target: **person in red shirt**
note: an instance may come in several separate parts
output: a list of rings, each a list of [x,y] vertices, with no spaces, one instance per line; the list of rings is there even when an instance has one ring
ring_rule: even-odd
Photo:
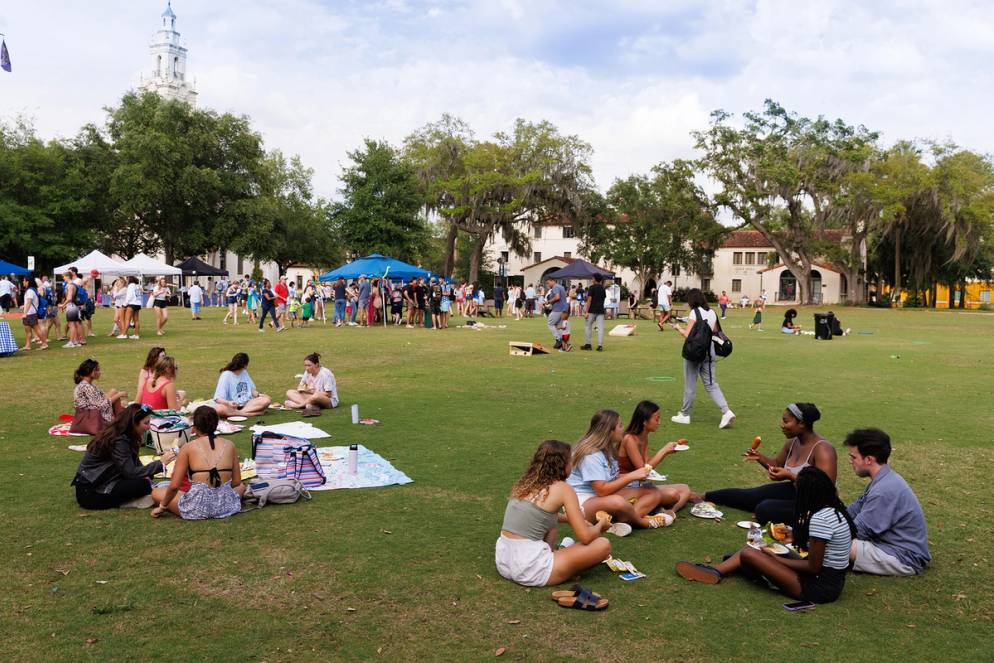
[[[729,298],[725,290],[721,294],[718,298],[718,303],[720,307],[721,311],[721,319],[726,319],[726,313],[729,301]]]
[[[289,291],[287,285],[287,277],[283,274],[274,288],[276,311],[278,326],[282,327],[285,323],[284,321],[286,310],[287,299],[289,295]]]

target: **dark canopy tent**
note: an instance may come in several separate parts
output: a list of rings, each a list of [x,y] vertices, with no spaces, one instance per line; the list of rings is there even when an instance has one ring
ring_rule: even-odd
[[[5,261],[0,260],[0,275],[15,275],[24,276],[28,275],[32,272],[27,269]]]
[[[191,257],[176,265],[177,268],[183,269],[183,276],[228,276],[228,271],[217,268],[210,265],[195,257]]]
[[[557,280],[566,279],[592,279],[595,274],[599,274],[605,278],[613,278],[615,273],[596,266],[589,262],[581,259],[574,259],[570,264],[556,271],[550,273],[546,276]]]

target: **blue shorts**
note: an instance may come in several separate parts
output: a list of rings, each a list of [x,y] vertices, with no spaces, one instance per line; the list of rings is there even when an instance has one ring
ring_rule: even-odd
[[[782,333],[790,335],[793,335],[795,332],[795,330],[788,328],[785,327],[781,329]]]
[[[658,308],[659,311],[664,312],[668,312],[672,309],[670,304],[659,304],[657,308]]]
[[[448,313],[450,310],[451,304],[450,300],[446,298],[442,298],[440,305],[440,311],[443,313]]]
[[[196,314],[200,313],[201,309],[201,303],[191,303],[191,309],[194,314]]]

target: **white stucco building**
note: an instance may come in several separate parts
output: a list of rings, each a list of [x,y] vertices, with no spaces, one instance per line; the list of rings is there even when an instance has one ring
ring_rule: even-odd
[[[197,93],[192,83],[187,77],[187,61],[188,49],[180,43],[180,33],[176,31],[176,16],[172,9],[170,1],[160,17],[161,23],[149,47],[150,57],[150,67],[140,75],[139,89],[153,91],[165,98],[182,100],[192,105],[196,102]]]
[[[714,256],[710,274],[698,275],[679,270],[669,270],[639,283],[634,272],[602,262],[601,266],[616,272],[620,281],[630,289],[637,289],[643,299],[660,283],[672,280],[674,289],[696,287],[719,294],[723,289],[734,302],[746,295],[753,300],[765,290],[771,303],[798,304],[798,288],[793,276],[782,263],[776,250],[759,231],[751,230],[737,230],[728,234]],[[572,258],[588,258],[579,251],[579,240],[574,235],[572,226],[560,223],[529,224],[527,228],[532,243],[531,252],[526,255],[515,254],[500,236],[492,237],[485,250],[488,261],[496,265],[505,264],[508,277],[522,277],[525,285],[541,282],[545,274],[563,266]],[[848,295],[847,279],[828,263],[818,261],[813,272],[814,302],[832,304],[845,302]],[[844,243],[845,239],[840,231],[828,231],[828,238]]]

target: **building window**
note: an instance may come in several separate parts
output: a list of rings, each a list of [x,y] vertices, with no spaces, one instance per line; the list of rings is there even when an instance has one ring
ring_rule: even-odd
[[[298,275],[296,278],[296,286],[299,291],[303,288],[303,279],[302,275]]]
[[[733,265],[739,265],[743,264],[743,256],[742,252],[733,252]]]
[[[173,63],[173,77],[178,77],[179,73],[178,64],[178,57],[175,57]]]
[[[237,271],[238,275],[244,275],[244,268],[243,259],[241,255],[237,255]]]
[[[752,252],[745,252],[745,265],[752,265],[756,264],[755,262],[756,254]]]
[[[572,255],[572,252],[568,251],[567,251],[563,254],[566,259],[571,259]]]
[[[502,251],[500,260],[505,264],[509,262],[509,252],[507,251]]]
[[[733,279],[731,289],[732,292],[741,292],[741,279]]]
[[[702,281],[701,289],[705,292],[709,291],[711,288],[711,279],[705,278]]]
[[[767,256],[768,256],[767,252],[758,252],[756,255],[756,265],[761,265],[765,266],[767,263]]]
[[[990,304],[991,300],[991,292],[988,290],[982,290],[980,293],[980,300],[982,304]]]
[[[222,249],[219,253],[219,269],[224,270],[226,269],[226,251]]]
[[[533,229],[534,237],[536,239],[541,239],[542,237],[542,228],[543,227],[535,225]]]
[[[677,265],[673,265],[671,271],[671,275],[674,276],[679,276],[680,274],[680,267]]]
[[[572,225],[566,225],[562,227],[563,235],[563,239],[569,239],[574,238],[574,229]]]
[[[538,263],[542,261],[542,256],[541,252],[534,252],[533,255],[533,259],[535,263]]]

